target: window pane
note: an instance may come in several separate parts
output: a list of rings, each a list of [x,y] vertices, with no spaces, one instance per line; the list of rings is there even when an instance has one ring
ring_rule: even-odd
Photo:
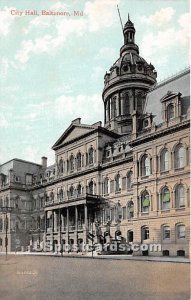
[[[183,146],[178,146],[175,151],[175,167],[178,168],[183,168],[185,165],[185,150]]]
[[[170,237],[170,227],[166,226],[163,228],[163,238],[165,239],[169,239]]]
[[[183,225],[179,225],[178,228],[178,238],[185,238],[185,226]]]
[[[181,185],[179,185],[176,190],[176,194],[175,192],[176,198],[176,206],[179,207],[183,207],[185,206],[184,193],[184,187]]]

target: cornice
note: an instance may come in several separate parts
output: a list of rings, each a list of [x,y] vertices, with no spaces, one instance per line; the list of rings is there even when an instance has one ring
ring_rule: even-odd
[[[162,129],[159,131],[152,132],[148,134],[146,134],[142,136],[138,136],[136,139],[129,142],[129,145],[133,147],[141,144],[146,143],[152,140],[152,141],[165,135],[167,135],[174,132],[180,131],[182,129],[191,127],[190,126],[190,120],[186,120],[185,122],[179,123],[173,126],[163,129]]]

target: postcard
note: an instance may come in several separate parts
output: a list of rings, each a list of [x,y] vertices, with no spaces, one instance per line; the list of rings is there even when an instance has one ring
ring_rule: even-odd
[[[190,72],[189,61],[190,23],[189,2],[184,0],[21,0],[0,0],[0,141],[0,300],[45,299],[68,300],[149,300],[188,300],[190,293],[189,259],[190,231],[189,143],[190,129]]]

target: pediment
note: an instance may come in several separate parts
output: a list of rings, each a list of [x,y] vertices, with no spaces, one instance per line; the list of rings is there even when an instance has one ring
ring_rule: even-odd
[[[181,93],[179,92],[172,91],[168,91],[161,99],[160,101],[163,102],[167,101],[174,98],[182,96],[181,95]]]
[[[62,145],[72,141],[79,137],[91,132],[92,130],[96,129],[91,126],[86,126],[70,125],[66,131],[63,134],[57,141],[53,146],[52,148],[55,149]]]

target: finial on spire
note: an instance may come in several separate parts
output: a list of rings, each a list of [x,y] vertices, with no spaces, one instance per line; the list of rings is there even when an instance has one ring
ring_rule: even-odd
[[[130,21],[130,17],[128,12],[128,21]]]

